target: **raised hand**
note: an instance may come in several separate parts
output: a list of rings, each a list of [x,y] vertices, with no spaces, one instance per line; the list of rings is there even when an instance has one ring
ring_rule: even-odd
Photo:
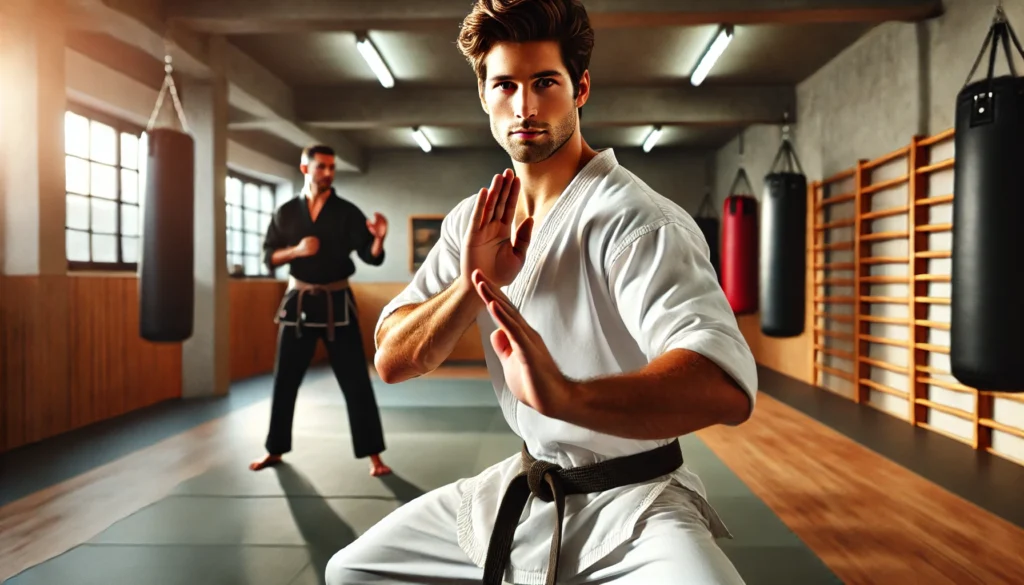
[[[510,284],[522,269],[525,259],[533,224],[532,218],[528,218],[513,232],[512,226],[520,193],[520,181],[510,168],[502,174],[495,175],[490,187],[480,190],[474,207],[471,225],[465,236],[461,261],[461,273],[468,281],[475,270],[479,270],[499,287]]]
[[[570,403],[574,388],[573,383],[563,374],[554,360],[540,335],[536,332],[497,286],[477,269],[471,276],[474,287],[499,327],[491,335],[490,341],[501,363],[506,383],[518,400],[542,414],[554,417]]]
[[[366,224],[369,231],[375,238],[383,239],[386,235],[388,226],[387,220],[382,214],[375,212],[372,220],[367,220]]]

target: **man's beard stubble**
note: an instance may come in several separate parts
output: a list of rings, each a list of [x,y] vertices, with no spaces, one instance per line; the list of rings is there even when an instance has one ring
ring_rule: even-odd
[[[509,134],[509,130],[501,130],[492,122],[492,134],[498,142],[514,161],[522,163],[538,163],[548,159],[558,151],[573,135],[576,129],[576,114],[574,110],[552,127],[545,128],[527,123],[523,124],[515,124],[511,129],[531,129],[535,128],[546,130],[547,134],[544,141],[532,143],[516,140]]]

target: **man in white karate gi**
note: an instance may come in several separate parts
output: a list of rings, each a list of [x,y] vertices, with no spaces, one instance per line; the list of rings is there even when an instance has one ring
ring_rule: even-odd
[[[406,289],[384,308],[376,329],[376,368],[385,382],[394,384],[437,369],[474,321],[482,332],[488,370],[506,420],[524,443],[524,450],[472,477],[439,488],[399,508],[332,558],[325,575],[329,585],[377,583],[523,584],[583,583],[657,585],[737,584],[743,581],[714,540],[730,534],[705,498],[703,483],[683,465],[678,437],[718,424],[737,425],[749,418],[757,386],[755,363],[710,264],[708,244],[690,215],[617,163],[613,150],[591,150],[580,133],[580,112],[590,96],[589,60],[594,40],[586,13],[579,0],[479,0],[462,26],[458,45],[477,72],[480,98],[495,138],[509,154],[515,167],[495,176],[490,186],[459,203],[443,220],[441,237]]]

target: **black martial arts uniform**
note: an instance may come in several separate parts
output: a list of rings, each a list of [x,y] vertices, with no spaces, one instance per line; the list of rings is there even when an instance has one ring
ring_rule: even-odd
[[[356,270],[350,255],[355,251],[366,264],[379,265],[384,261],[383,249],[379,257],[372,256],[373,237],[366,225],[367,218],[354,204],[338,196],[333,189],[314,222],[311,217],[307,198],[301,194],[280,206],[271,221],[264,242],[264,263],[273,270],[272,257],[275,251],[298,244],[304,237],[313,236],[319,240],[319,251],[313,256],[292,260],[290,264],[291,281],[274,320],[279,324],[278,349],[275,366],[271,421],[265,447],[270,455],[278,455],[291,451],[292,423],[297,392],[315,352],[317,340],[324,339],[333,371],[346,399],[355,457],[361,458],[380,453],[385,447],[379,412],[368,371],[357,315],[355,299],[347,285],[347,280]]]

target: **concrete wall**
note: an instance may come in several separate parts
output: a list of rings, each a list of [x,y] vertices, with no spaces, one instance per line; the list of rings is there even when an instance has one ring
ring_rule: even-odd
[[[875,28],[797,87],[797,118],[792,137],[809,182],[823,179],[855,166],[858,159],[874,159],[908,145],[914,135],[931,136],[954,127],[954,103],[982,46],[997,3],[993,0],[946,0],[945,15],[922,24],[890,23]],[[810,382],[813,341],[810,322],[803,337],[784,340],[766,338],[759,333],[756,315],[741,318],[741,325],[761,363]],[[743,132],[744,164],[758,198],[782,136],[778,126],[755,126]],[[739,166],[739,138],[719,150],[715,157],[714,192],[720,209]],[[933,410],[927,422],[937,428],[969,439],[973,434],[974,424]],[[927,390],[929,399],[971,412],[975,409],[973,396],[932,387]],[[904,399],[871,390],[869,399],[875,406],[906,419],[910,407]],[[906,204],[908,195],[906,185],[885,190],[872,196],[872,211]],[[907,349],[871,343],[869,357],[900,366],[908,361]],[[911,382],[910,377],[871,367],[869,379],[904,392]],[[993,446],[1000,451],[1024,460],[1024,441],[1003,433],[994,433]],[[1024,428],[1024,408],[997,398],[1000,422]],[[873,256],[908,256],[906,239],[879,243],[865,250]],[[930,195],[952,194],[952,170],[934,174],[929,179]],[[908,339],[909,328],[886,324],[871,324],[871,335],[899,340]],[[906,304],[871,304],[870,314],[901,319],[908,317]],[[905,158],[874,170],[873,183],[906,174]],[[1004,2],[1007,14],[1019,37],[1024,29],[1024,2]],[[905,298],[910,292],[904,284],[872,285],[870,295]],[[907,229],[906,215],[873,221],[871,232]],[[826,374],[814,382],[851,396],[854,384]],[[906,265],[871,266],[871,275],[906,276]],[[831,207],[827,222],[853,217],[855,211],[851,203]],[[951,222],[951,205],[931,208],[931,223]],[[930,260],[928,273],[950,274],[949,259]],[[949,372],[948,356],[932,352],[927,365]],[[949,332],[932,329],[927,343],[949,346]],[[933,235],[929,247],[937,250],[950,248],[949,233]],[[949,306],[933,306],[928,319],[949,322]],[[951,143],[931,152],[931,163],[954,155]],[[948,298],[949,283],[931,283],[928,295]],[[844,262],[853,260],[853,250],[830,252],[827,262]],[[830,241],[852,240],[852,228],[829,231]],[[853,342],[828,338],[825,345],[853,353]],[[824,363],[845,371],[853,371],[851,363],[825,356]],[[853,288],[833,286],[825,293],[831,296],[853,295]],[[840,314],[852,314],[853,306],[833,305],[824,310]],[[1006,74],[1005,55],[1000,51],[996,75]],[[852,332],[852,326],[829,321],[829,329]],[[835,186],[836,193],[853,191],[852,180]],[[987,57],[973,80],[987,73]],[[853,278],[852,270],[827,276]],[[1017,60],[1018,72],[1024,70],[1024,64]]]
[[[385,150],[370,152],[366,174],[339,174],[335,184],[338,194],[358,205],[369,218],[375,212],[381,212],[389,221],[389,234],[385,242],[386,260],[379,268],[357,262],[357,272],[353,280],[368,282],[408,282],[412,275],[410,270],[409,217],[415,214],[446,214],[460,201],[490,184],[492,177],[510,166],[510,159],[499,147],[489,149],[454,151],[436,150],[428,154],[411,150]],[[703,155],[668,149],[656,149],[646,155],[639,149],[615,150],[619,162],[655,189],[692,213],[696,211],[705,190],[707,161]]]

